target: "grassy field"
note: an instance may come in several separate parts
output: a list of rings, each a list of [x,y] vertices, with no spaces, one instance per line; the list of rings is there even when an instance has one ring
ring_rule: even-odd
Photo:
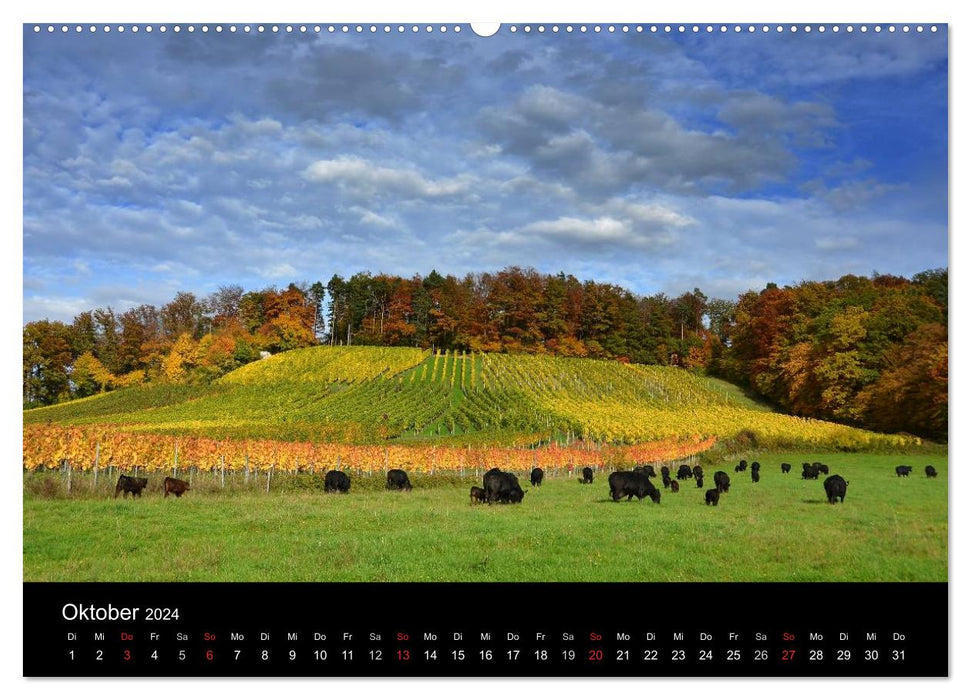
[[[732,486],[717,508],[704,506],[703,491],[687,480],[677,495],[664,490],[661,502],[609,502],[605,473],[590,487],[565,479],[548,479],[541,488],[530,488],[522,506],[469,506],[466,484],[422,488],[419,477],[411,494],[355,489],[346,497],[307,491],[256,493],[191,492],[179,501],[153,493],[138,501],[107,498],[43,498],[24,490],[24,581],[943,581],[947,579],[947,459],[942,456],[778,454],[746,455],[763,463],[762,482],[753,485],[748,474],[731,473]],[[827,505],[821,481],[802,481],[799,463],[820,460],[850,481],[845,504]],[[908,478],[894,477],[893,466],[912,463],[916,471]],[[923,465],[935,464],[940,476],[933,480],[923,476]],[[794,472],[783,477],[778,466],[783,460],[794,464]],[[706,489],[717,466],[707,466]]]

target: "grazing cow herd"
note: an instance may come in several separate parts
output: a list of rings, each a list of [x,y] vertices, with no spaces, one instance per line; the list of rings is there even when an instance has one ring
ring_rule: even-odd
[[[661,493],[650,479],[657,476],[654,465],[634,466],[632,471],[615,471],[608,476],[609,496],[615,503],[625,497],[630,501],[636,496],[639,501],[648,496],[653,503],[660,503]],[[474,486],[470,488],[470,505],[483,504],[520,504],[527,492],[522,489],[515,474],[492,468],[484,474],[482,487]],[[823,484],[829,504],[844,503],[849,482],[838,474],[829,475],[829,466],[818,462],[803,462],[802,467],[802,480],[818,480],[820,474],[828,475]],[[693,467],[683,464],[678,467],[675,479],[671,479],[671,469],[667,466],[660,467],[661,480],[664,488],[676,494],[680,491],[679,481],[694,479],[698,489],[704,489],[704,469],[699,465]],[[133,498],[140,497],[148,485],[148,478],[120,475],[117,482],[114,497],[131,494]],[[718,506],[721,495],[730,490],[730,476],[724,471],[719,470],[712,475],[715,487],[704,492],[705,505]],[[332,470],[326,473],[324,480],[324,492],[349,494],[351,483],[350,478],[344,471]],[[390,469],[386,476],[386,490],[411,492],[413,487],[406,472],[400,469]],[[172,477],[165,477],[163,482],[164,498],[171,494],[179,498],[191,488],[188,482]],[[740,460],[733,470],[737,473],[749,470],[752,483],[760,483],[760,463]],[[543,468],[534,467],[529,474],[530,486],[541,487],[545,474]],[[583,467],[578,481],[582,485],[592,484],[595,478],[592,467]],[[912,466],[902,465],[894,468],[897,477],[908,477],[913,470]],[[924,470],[926,478],[937,478],[935,466],[927,465]],[[783,462],[780,469],[784,475],[790,473],[793,465]]]
[[[144,477],[132,477],[124,475],[120,475],[116,485],[115,494],[115,499],[121,492],[123,499],[126,494],[132,494],[132,498],[141,497],[143,490],[148,486],[148,479]],[[189,484],[185,481],[171,477],[166,477],[163,482],[164,497],[167,497],[170,493],[180,498],[185,492],[189,490]]]
[[[819,474],[829,474],[829,466],[818,462],[809,463],[805,461],[802,466],[802,479],[807,480],[818,480]]]
[[[640,500],[647,494],[657,504],[660,500],[660,494],[646,477],[655,475],[653,466],[637,466],[630,472],[614,472],[609,478],[611,498],[616,502],[626,495],[629,501],[636,494]],[[849,481],[837,474],[830,475],[829,465],[818,462],[805,462],[803,466],[802,479],[807,480],[818,480],[820,474],[826,475],[823,485],[829,504],[844,503]],[[693,468],[682,464],[677,471],[675,480],[670,479],[670,469],[666,466],[660,468],[662,484],[673,493],[679,493],[678,480],[695,479],[698,488],[704,488],[704,472],[700,465]],[[729,491],[731,483],[728,473],[720,470],[713,474],[714,487],[705,491],[705,505],[718,506],[722,494]],[[759,483],[761,478],[761,465],[756,460],[750,464],[745,460],[741,460],[734,468],[735,473],[749,471],[752,483]],[[900,466],[895,469],[897,476],[908,476],[913,469],[909,466]],[[937,478],[936,468],[929,464],[925,469],[926,478]],[[790,474],[792,467],[790,463],[781,463],[782,474]]]

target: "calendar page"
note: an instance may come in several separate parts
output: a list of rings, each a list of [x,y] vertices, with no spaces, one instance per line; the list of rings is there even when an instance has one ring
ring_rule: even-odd
[[[180,676],[460,676],[799,677],[948,675],[948,25],[943,23],[683,24],[619,23],[267,23],[28,23],[23,26],[23,536],[25,676],[175,677]]]

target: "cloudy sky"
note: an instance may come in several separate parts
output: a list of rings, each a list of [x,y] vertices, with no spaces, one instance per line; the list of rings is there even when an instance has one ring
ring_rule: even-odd
[[[24,34],[24,319],[69,319],[83,309],[167,302],[179,289],[205,294],[233,282],[250,289],[367,271],[403,274],[490,272],[513,264],[620,284],[642,294],[678,293],[698,286],[710,296],[730,297],[750,288],[878,271],[906,275],[947,264],[947,32],[693,34],[525,32],[481,38],[471,33],[391,34],[139,32]]]

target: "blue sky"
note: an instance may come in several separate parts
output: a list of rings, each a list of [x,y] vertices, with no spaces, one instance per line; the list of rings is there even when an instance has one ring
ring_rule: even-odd
[[[639,293],[679,293],[697,286],[711,296],[731,297],[750,288],[878,271],[906,275],[947,264],[947,32],[651,35],[574,33],[420,34],[95,33],[35,34],[29,26],[24,33],[24,319],[69,319],[86,308],[167,302],[179,289],[203,295],[231,282],[250,289],[367,271],[403,274],[486,272],[514,264],[621,284]]]

